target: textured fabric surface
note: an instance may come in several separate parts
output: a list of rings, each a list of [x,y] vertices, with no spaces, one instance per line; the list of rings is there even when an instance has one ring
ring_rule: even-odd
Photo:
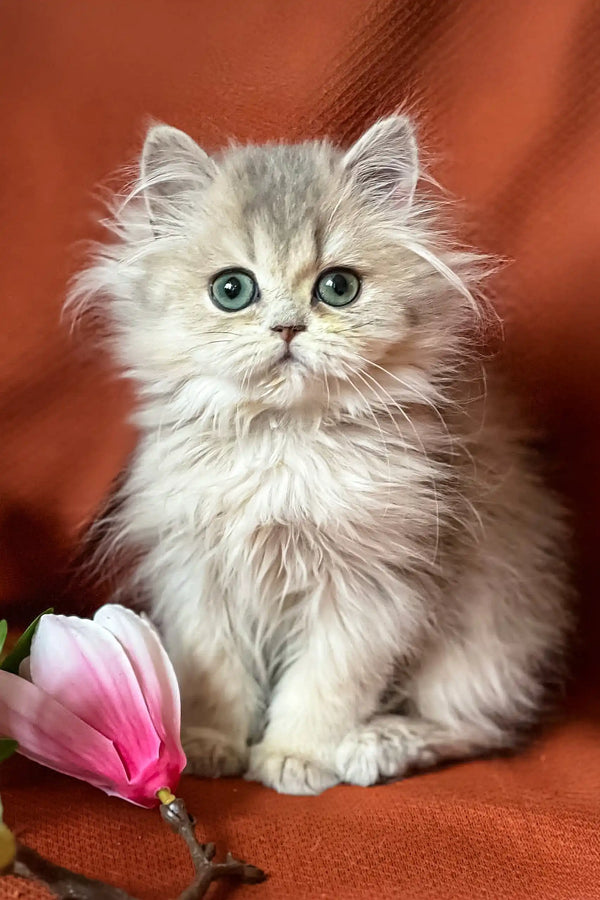
[[[414,898],[418,900],[534,900],[592,900],[599,897],[600,847],[598,838],[600,782],[598,755],[599,727],[582,723],[560,728],[515,760],[473,762],[388,785],[365,789],[340,786],[316,798],[283,797],[260,786],[235,779],[208,782],[184,777],[179,791],[198,820],[198,838],[217,841],[222,852],[226,848],[270,872],[270,879],[261,886],[236,888],[235,896],[269,900],[360,900]],[[7,765],[0,781],[8,823],[23,829],[21,839],[51,858],[94,877],[112,881],[143,900],[173,897],[190,881],[191,872],[185,849],[166,829],[157,812],[143,811],[32,765],[19,762]],[[38,891],[12,878],[0,882],[0,898],[37,898]]]
[[[84,0],[4,0],[0,7],[0,306],[0,611],[15,623],[48,604],[63,588],[61,573],[79,527],[95,509],[135,439],[124,422],[131,398],[96,351],[76,346],[58,320],[66,281],[77,264],[76,242],[98,234],[90,218],[93,188],[137,152],[148,116],[188,129],[209,150],[233,136],[240,140],[295,139],[328,134],[341,141],[354,138],[372,118],[405,103],[418,114],[434,175],[464,202],[465,233],[484,249],[514,261],[496,282],[497,305],[506,318],[506,355],[531,413],[548,434],[548,460],[574,511],[578,579],[583,599],[581,638],[565,720],[547,730],[534,746],[515,758],[474,762],[372,790],[339,787],[318,798],[287,798],[242,781],[184,782],[182,789],[202,833],[272,872],[266,886],[238,889],[236,896],[275,898],[586,898],[600,897],[600,730],[596,663],[600,618],[596,601],[600,446],[600,6],[596,0],[507,0],[503,3],[431,0],[218,0]],[[154,816],[18,760],[3,767],[0,782],[8,822],[23,830],[23,839],[57,861],[122,885],[141,898],[171,897],[188,879],[188,867],[182,850]],[[9,879],[0,881],[0,898],[41,898],[41,891]],[[63,608],[85,609],[89,598],[74,595]]]

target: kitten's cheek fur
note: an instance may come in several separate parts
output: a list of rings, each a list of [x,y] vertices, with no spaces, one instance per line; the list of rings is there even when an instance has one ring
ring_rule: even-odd
[[[272,745],[267,740],[251,748],[249,768],[245,779],[257,781],[282,793],[294,795],[317,795],[338,783],[340,779],[332,769],[328,769],[298,752],[291,753]]]

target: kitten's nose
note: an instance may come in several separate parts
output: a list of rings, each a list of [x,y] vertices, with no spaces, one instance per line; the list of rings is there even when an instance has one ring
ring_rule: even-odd
[[[278,325],[271,328],[273,332],[279,333],[284,341],[289,344],[297,334],[306,330],[306,325]]]

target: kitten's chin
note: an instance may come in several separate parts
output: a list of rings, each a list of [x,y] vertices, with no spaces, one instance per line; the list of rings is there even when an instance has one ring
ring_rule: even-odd
[[[282,356],[270,365],[268,369],[260,380],[259,391],[261,399],[272,405],[279,407],[287,407],[301,403],[303,406],[315,391],[316,386],[314,376],[308,367],[294,352]]]

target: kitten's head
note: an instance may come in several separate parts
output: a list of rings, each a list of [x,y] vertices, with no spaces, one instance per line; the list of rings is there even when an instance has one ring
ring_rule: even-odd
[[[368,405],[383,370],[433,372],[452,353],[474,308],[466,279],[473,257],[444,249],[434,228],[431,201],[417,198],[419,163],[413,127],[404,116],[379,120],[345,153],[326,141],[296,145],[236,146],[210,157],[185,133],[161,124],[150,129],[145,142],[137,185],[111,223],[119,241],[101,250],[93,266],[80,276],[75,293],[106,295],[114,324],[118,356],[146,393],[178,399],[189,417],[221,403],[258,409]]]

